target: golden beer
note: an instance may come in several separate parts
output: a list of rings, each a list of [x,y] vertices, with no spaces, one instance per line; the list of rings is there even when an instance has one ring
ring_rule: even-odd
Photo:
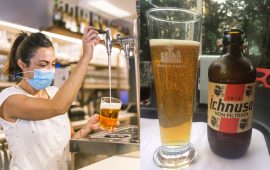
[[[189,143],[191,128],[196,82],[196,76],[199,51],[199,42],[188,40],[157,39],[151,39],[150,41],[151,55],[153,67],[153,71],[155,82],[160,129],[160,132],[162,145],[170,146],[185,145]]]
[[[113,130],[117,125],[118,116],[121,108],[122,102],[119,100],[115,98],[105,97],[103,97],[101,98],[100,109],[99,124],[102,129],[109,130]]]

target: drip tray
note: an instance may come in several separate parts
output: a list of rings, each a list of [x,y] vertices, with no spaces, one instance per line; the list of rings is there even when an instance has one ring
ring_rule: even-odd
[[[140,147],[138,132],[138,127],[136,126],[131,125],[125,127],[117,128],[117,131],[113,133],[103,132],[93,134],[86,137],[74,140],[70,140],[70,152],[88,153],[99,154],[113,155],[129,153],[130,152],[139,151]]]

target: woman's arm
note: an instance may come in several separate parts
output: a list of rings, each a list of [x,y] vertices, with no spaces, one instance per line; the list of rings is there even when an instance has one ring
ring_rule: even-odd
[[[39,98],[34,98],[22,95],[13,95],[7,98],[5,102],[1,106],[0,111],[0,115],[8,120],[15,120],[19,118],[29,120],[40,120],[49,118],[66,113],[72,103],[76,98],[78,92],[82,83],[89,63],[93,56],[93,50],[94,46],[99,42],[98,32],[90,28],[86,28],[82,39],[83,45],[83,54],[74,70],[66,81],[51,100]]]

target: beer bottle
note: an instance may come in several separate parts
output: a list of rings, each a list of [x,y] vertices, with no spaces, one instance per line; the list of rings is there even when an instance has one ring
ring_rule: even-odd
[[[93,17],[93,13],[91,11],[89,14],[89,24],[90,26],[94,26]]]
[[[211,150],[218,155],[227,158],[239,158],[245,154],[250,144],[252,129],[252,121],[253,107],[254,93],[256,74],[255,70],[247,58],[243,54],[243,30],[234,28],[224,32],[223,45],[224,47],[228,46],[227,53],[222,55],[211,64],[208,71],[209,82],[208,89],[208,128],[207,126],[208,139]]]
[[[59,23],[61,19],[61,16],[59,10],[58,4],[58,0],[56,0],[54,1],[53,16],[53,25],[55,26],[59,26]]]

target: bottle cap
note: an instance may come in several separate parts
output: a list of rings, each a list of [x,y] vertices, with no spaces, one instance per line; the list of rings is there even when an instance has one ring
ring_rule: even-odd
[[[227,45],[233,43],[240,44],[241,46],[244,42],[243,37],[243,30],[238,28],[230,28],[232,29],[228,29],[224,31],[223,38],[223,45]]]

